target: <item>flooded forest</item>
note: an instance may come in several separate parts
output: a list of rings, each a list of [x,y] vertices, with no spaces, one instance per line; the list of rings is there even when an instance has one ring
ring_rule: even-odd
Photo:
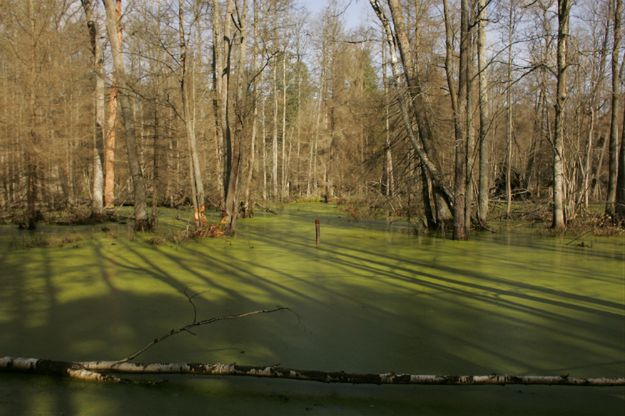
[[[208,409],[231,415],[565,414],[617,414],[625,403],[625,10],[620,0],[0,0],[0,334],[0,415],[202,414]]]

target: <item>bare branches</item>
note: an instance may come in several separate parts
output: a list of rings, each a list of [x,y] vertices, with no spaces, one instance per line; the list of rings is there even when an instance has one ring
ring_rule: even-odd
[[[191,330],[193,328],[208,325],[216,322],[244,318],[262,314],[272,313],[291,309],[284,307],[277,307],[270,309],[264,309],[230,315],[214,317],[197,321],[196,307],[192,299],[200,294],[189,295],[185,293],[194,310],[194,318],[192,322],[181,327],[172,329],[168,332],[154,339],[142,348],[134,352],[128,356],[116,362],[117,363],[125,363],[133,360],[150,349],[155,345],[169,338],[179,334],[185,332],[195,335]]]

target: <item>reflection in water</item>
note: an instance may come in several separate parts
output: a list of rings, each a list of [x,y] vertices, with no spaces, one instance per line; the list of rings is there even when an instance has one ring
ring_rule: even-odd
[[[625,256],[623,241],[594,237],[584,248],[571,245],[566,238],[537,237],[535,232],[517,228],[493,234],[485,233],[466,243],[415,234],[409,224],[351,221],[331,206],[299,204],[287,207],[280,216],[263,216],[240,222],[237,237],[158,246],[100,232],[77,248],[35,248],[6,251],[1,257],[0,328],[0,351],[4,354],[70,359],[116,359],[136,349],[156,336],[193,319],[185,290],[201,293],[195,300],[201,318],[278,305],[291,307],[301,318],[301,322],[287,314],[220,323],[199,330],[197,336],[186,335],[166,341],[141,358],[147,361],[216,361],[353,371],[402,371],[452,374],[477,373],[560,374],[587,376],[622,376],[625,372]],[[465,389],[413,388],[399,388],[330,386],[251,380],[177,381],[156,391],[131,387],[97,386],[4,375],[0,379],[0,416],[6,408],[13,414],[82,413],[80,409],[93,409],[92,414],[128,413],[127,409],[150,409],[152,413],[190,413],[207,400],[219,410],[231,414],[267,413],[378,414],[411,413],[416,409],[437,414],[463,411],[511,413],[561,410],[565,404],[572,415],[596,406],[618,409],[623,403],[623,389],[586,390],[546,388]],[[42,392],[37,407],[28,403],[17,391]],[[320,218],[323,237],[319,248],[315,248],[314,218]]]

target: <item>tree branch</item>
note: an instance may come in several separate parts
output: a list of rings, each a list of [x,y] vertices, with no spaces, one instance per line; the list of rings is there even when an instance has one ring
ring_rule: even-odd
[[[75,368],[79,370],[71,374],[61,372],[64,375],[89,381],[110,382],[117,383],[126,381],[110,374],[126,374],[143,375],[166,374],[216,376],[237,376],[347,384],[436,385],[549,385],[576,386],[625,386],[625,377],[601,377],[595,378],[571,377],[567,375],[549,376],[481,375],[447,376],[435,375],[423,375],[403,373],[355,373],[302,370],[272,366],[250,366],[233,364],[175,363],[136,363],[112,361],[68,362],[20,358],[2,357],[0,361],[0,371],[40,373],[60,375],[58,372],[51,373],[43,369],[58,366],[62,368]],[[78,371],[88,374],[95,374],[98,376],[79,377]]]

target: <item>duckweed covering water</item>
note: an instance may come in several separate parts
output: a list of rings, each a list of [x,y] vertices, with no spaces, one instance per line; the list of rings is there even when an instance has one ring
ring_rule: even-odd
[[[372,221],[353,222],[337,208],[314,204],[293,204],[277,216],[268,215],[240,221],[236,237],[154,245],[145,237],[132,238],[122,225],[104,233],[97,227],[70,230],[84,236],[61,246],[32,247],[17,231],[2,227],[0,263],[0,354],[78,360],[122,358],[158,335],[192,320],[193,312],[184,293],[201,293],[195,298],[199,319],[278,305],[291,307],[300,318],[288,313],[265,315],[245,320],[222,322],[198,330],[197,336],[180,336],[158,345],[140,358],[144,361],[218,361],[358,372],[400,371],[427,374],[566,374],[584,376],[623,376],[625,372],[625,244],[620,238],[585,238],[583,248],[567,237],[537,237],[535,231],[519,228],[477,235],[471,242],[413,235],[409,226]],[[624,388],[335,386],[268,380],[232,379],[178,379],[159,387],[98,385],[2,373],[0,377],[0,415],[78,414],[85,415],[134,414],[270,414],[613,414],[625,407]],[[321,219],[321,246],[314,247],[314,218]],[[165,229],[177,221],[164,219]],[[50,226],[42,232],[59,231]]]

